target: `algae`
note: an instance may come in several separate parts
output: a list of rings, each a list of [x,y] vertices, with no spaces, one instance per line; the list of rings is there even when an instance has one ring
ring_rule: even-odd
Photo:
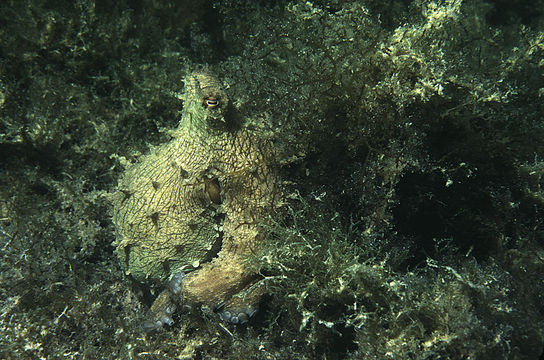
[[[62,358],[339,359],[410,358],[541,359],[544,345],[544,254],[542,169],[544,124],[544,2],[538,1],[443,0],[439,1],[220,1],[6,1],[0,2],[0,329],[0,357],[8,359]],[[226,84],[234,107],[243,114],[262,114],[253,126],[272,132],[283,159],[282,178],[292,194],[282,219],[262,225],[269,235],[259,252],[246,260],[260,271],[269,292],[254,320],[246,328],[226,327],[213,312],[178,312],[174,326],[146,335],[140,325],[159,286],[145,286],[124,275],[112,245],[115,236],[108,199],[125,165],[166,140],[179,121],[184,77],[194,68],[206,63]]]

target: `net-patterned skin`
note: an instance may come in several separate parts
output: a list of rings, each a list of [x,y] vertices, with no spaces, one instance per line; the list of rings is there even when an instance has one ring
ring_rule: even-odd
[[[159,296],[151,308],[151,316],[144,328],[155,329],[172,322],[172,315],[180,302],[220,309],[220,316],[225,322],[244,323],[254,312],[264,290],[262,286],[255,286],[259,279],[256,273],[249,271],[244,263],[245,256],[257,249],[262,238],[261,224],[274,215],[281,202],[282,197],[275,165],[276,161],[271,141],[257,130],[247,129],[243,120],[231,104],[219,81],[207,71],[197,71],[188,76],[185,82],[184,104],[181,121],[170,142],[155,148],[127,170],[121,178],[113,201],[114,209],[113,220],[117,230],[116,250],[128,274],[142,282],[151,279],[169,283],[168,289]],[[244,297],[234,296],[244,292]]]

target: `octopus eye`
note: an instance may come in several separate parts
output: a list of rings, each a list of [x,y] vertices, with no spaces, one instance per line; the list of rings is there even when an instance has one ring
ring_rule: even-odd
[[[204,99],[204,104],[207,108],[212,109],[219,106],[220,105],[220,101],[218,98],[214,97],[208,97]]]

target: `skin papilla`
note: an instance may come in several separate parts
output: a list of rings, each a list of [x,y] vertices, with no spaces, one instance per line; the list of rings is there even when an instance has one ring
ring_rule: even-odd
[[[275,159],[271,142],[254,130],[245,129],[242,120],[232,107],[218,79],[206,71],[190,74],[185,81],[184,106],[180,123],[171,141],[154,149],[126,171],[120,180],[118,190],[114,198],[114,221],[117,231],[116,247],[119,257],[130,275],[142,282],[152,279],[167,283],[169,278],[177,280],[157,300],[161,304],[153,304],[151,321],[146,327],[158,327],[165,323],[170,323],[172,308],[169,303],[173,299],[180,299],[189,304],[198,304],[214,308],[222,307],[221,319],[233,322],[242,322],[252,315],[263,292],[262,287],[253,286],[260,278],[243,264],[246,256],[257,249],[262,238],[260,224],[274,214],[282,199],[277,175],[274,169]],[[243,291],[248,292],[244,298],[234,296]]]

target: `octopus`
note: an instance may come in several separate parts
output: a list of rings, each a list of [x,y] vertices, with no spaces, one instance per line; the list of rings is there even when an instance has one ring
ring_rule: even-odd
[[[118,188],[113,197],[113,219],[116,229],[116,252],[127,274],[141,282],[159,282],[167,287],[152,304],[149,317],[143,327],[149,331],[174,322],[172,316],[180,304],[193,305],[214,309],[225,322],[244,324],[255,313],[260,299],[265,292],[259,275],[247,265],[247,257],[257,251],[265,236],[262,225],[276,213],[282,201],[272,140],[262,132],[246,125],[245,120],[231,103],[220,81],[206,69],[191,73],[185,80],[182,116],[170,142],[157,146],[128,168],[120,178]]]

